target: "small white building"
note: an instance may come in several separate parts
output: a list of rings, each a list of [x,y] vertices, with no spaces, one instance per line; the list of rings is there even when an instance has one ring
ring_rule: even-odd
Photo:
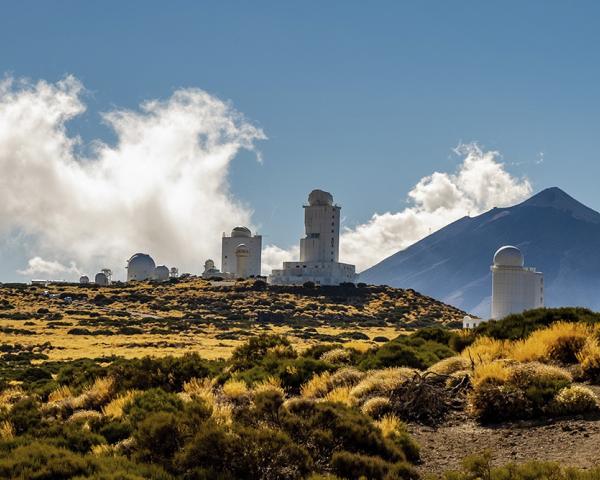
[[[251,276],[261,276],[262,235],[253,235],[247,227],[238,226],[233,229],[229,237],[224,233],[222,239],[222,252],[221,273],[236,278],[247,278]]]
[[[107,286],[110,284],[110,280],[108,276],[103,272],[100,272],[95,275],[95,278],[94,283],[99,286]]]
[[[300,240],[300,260],[296,262],[284,262],[282,269],[273,270],[269,278],[270,283],[276,285],[301,285],[309,281],[319,285],[338,285],[342,283],[353,283],[357,281],[355,266],[339,262],[340,206],[334,204],[332,194],[321,190],[313,190],[308,197],[308,205],[304,205],[305,219],[305,230],[306,236]]]
[[[153,278],[155,280],[162,282],[169,280],[170,272],[168,267],[164,265],[160,265],[162,266],[157,266],[154,271]]]
[[[152,279],[154,275],[156,266],[154,261],[150,255],[142,253],[136,253],[128,260],[126,270],[127,268],[127,280],[128,282],[133,280],[140,281]]]
[[[467,315],[463,317],[463,329],[471,329],[475,328],[486,321],[486,320],[479,318],[475,318],[468,315]]]
[[[524,254],[515,246],[504,246],[496,251],[491,268],[492,276],[492,292],[491,319],[500,319],[512,313],[520,313],[525,310],[544,307],[544,295],[543,274],[532,267],[524,267]]]

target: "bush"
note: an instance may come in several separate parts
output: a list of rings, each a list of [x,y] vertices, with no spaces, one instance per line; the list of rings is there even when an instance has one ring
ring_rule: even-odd
[[[575,385],[561,389],[550,405],[549,412],[560,415],[568,415],[581,414],[593,412],[598,410],[598,399],[592,390],[586,387]]]
[[[143,420],[151,414],[159,412],[178,413],[183,409],[183,402],[176,394],[168,393],[161,389],[151,389],[135,395],[131,401],[124,408],[124,413],[129,420],[135,425]]]
[[[134,438],[136,442],[137,457],[144,462],[157,463],[169,467],[173,456],[180,446],[181,442],[176,418],[173,413],[161,412],[157,412],[149,415],[140,422],[134,434]]]

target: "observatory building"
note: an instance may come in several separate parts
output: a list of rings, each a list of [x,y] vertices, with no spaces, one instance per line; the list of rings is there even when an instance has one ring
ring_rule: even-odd
[[[150,255],[142,253],[136,253],[127,261],[127,281],[140,281],[152,279],[154,276],[156,266],[154,261]]]
[[[110,284],[110,280],[108,276],[104,272],[100,272],[95,275],[95,279],[94,282],[96,285],[103,286],[107,286]]]
[[[89,284],[89,277],[85,275],[84,275],[80,277],[79,282],[79,283],[83,285],[84,284]]]
[[[300,260],[296,262],[283,262],[283,269],[273,270],[269,278],[270,283],[276,285],[301,285],[310,280],[318,285],[336,285],[347,282],[356,282],[357,278],[354,265],[339,263],[340,206],[334,204],[332,194],[319,190],[313,190],[308,197],[308,205],[304,205],[305,219],[305,230],[306,236],[300,240]]]
[[[163,282],[169,280],[170,274],[169,268],[164,265],[160,265],[162,266],[157,266],[154,271],[153,278],[155,280]]]
[[[532,267],[524,267],[524,256],[518,248],[513,246],[504,246],[496,251],[491,268],[492,276],[492,296],[491,319],[500,319],[512,313],[519,313],[525,310],[542,307],[544,303],[543,274]]]
[[[236,278],[244,278],[261,275],[261,266],[262,236],[258,235],[253,235],[248,227],[239,226],[232,229],[231,236],[227,236],[224,232],[222,239],[222,255],[221,272],[226,275]]]

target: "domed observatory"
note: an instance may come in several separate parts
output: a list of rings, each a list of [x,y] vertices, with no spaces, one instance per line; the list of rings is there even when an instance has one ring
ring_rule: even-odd
[[[491,319],[500,319],[512,313],[520,313],[525,310],[543,307],[544,301],[543,274],[536,271],[534,267],[525,267],[524,257],[519,248],[510,245],[502,247],[496,251],[491,268],[492,276],[492,296]]]
[[[229,237],[223,233],[222,244],[222,253],[221,272],[227,276],[237,278],[247,278],[253,276],[261,276],[262,235],[252,235],[251,230],[243,226],[234,227]],[[242,245],[247,249],[247,256],[241,261],[244,265],[243,274],[239,274],[238,263],[237,248]]]
[[[79,282],[80,284],[85,285],[89,284],[89,277],[85,275],[84,275],[80,277]]]
[[[154,261],[150,255],[142,253],[136,253],[127,261],[127,281],[140,281],[152,279],[155,271],[156,266]]]
[[[95,279],[94,282],[96,285],[103,286],[108,286],[110,283],[109,277],[103,272],[100,272],[95,275]]]
[[[342,283],[353,283],[357,281],[355,266],[339,262],[340,213],[341,207],[334,204],[332,194],[321,190],[313,190],[308,197],[308,205],[304,205],[305,221],[305,237],[300,240],[300,260],[296,262],[284,262],[282,269],[274,270],[269,278],[270,283],[277,285],[301,285],[309,281],[322,285],[338,285]]]
[[[169,280],[169,278],[170,272],[168,267],[163,265],[159,266],[157,266],[154,271],[153,278],[155,280],[163,282]]]

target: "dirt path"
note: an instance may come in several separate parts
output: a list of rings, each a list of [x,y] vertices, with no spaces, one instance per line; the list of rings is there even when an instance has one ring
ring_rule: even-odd
[[[489,448],[494,454],[494,463],[499,465],[510,462],[520,463],[531,460],[555,461],[567,466],[587,468],[600,464],[600,418],[590,419],[577,418],[542,422],[522,422],[491,427],[483,427],[471,420],[457,420],[435,428],[430,428],[417,425],[409,425],[409,431],[421,446],[422,462],[420,469],[422,473],[440,473],[446,470],[459,468],[462,458]]]

